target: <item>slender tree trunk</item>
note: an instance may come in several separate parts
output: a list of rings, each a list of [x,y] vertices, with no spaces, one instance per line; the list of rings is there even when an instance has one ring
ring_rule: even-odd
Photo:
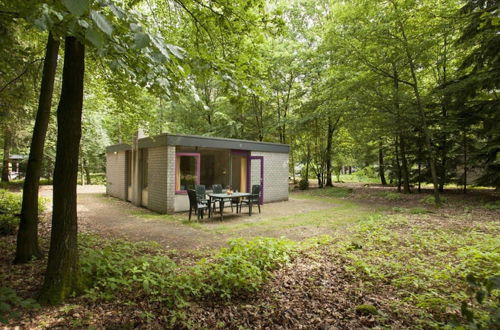
[[[403,192],[406,193],[410,193],[409,175],[408,164],[406,154],[406,144],[405,144],[403,136],[399,136],[399,140],[401,159],[401,166],[403,181]]]
[[[419,144],[418,155],[418,193],[421,193],[421,156],[422,152],[421,147]]]
[[[84,157],[83,162],[83,168],[85,172],[86,185],[87,184],[89,185],[93,183],[91,183],[91,179],[90,170],[88,166],[88,162]]]
[[[43,286],[39,298],[42,303],[53,304],[60,303],[72,293],[81,289],[80,282],[78,261],[76,192],[78,169],[78,157],[81,131],[85,57],[84,45],[74,37],[65,37],[65,53],[61,97],[57,112],[58,130],[55,171],[54,169],[53,212],[51,238],[47,269]]]
[[[444,192],[444,186],[446,183],[448,147],[448,136],[447,132],[446,127],[448,120],[448,109],[449,97],[446,95],[444,95],[441,102],[443,126],[446,128],[441,131],[441,159],[439,181],[439,192]],[[443,68],[443,74],[442,85],[445,85],[447,82],[447,60],[448,40],[446,32],[444,38],[443,48],[444,54],[442,62]]]
[[[468,167],[467,169],[468,161],[467,156],[468,158],[467,151],[467,136],[466,129],[464,129],[463,134],[463,140],[464,160],[464,170],[463,177],[464,175],[463,186],[463,192],[464,194],[467,193],[467,175]]]
[[[383,152],[382,143],[380,140],[379,145],[379,175],[381,180],[381,184],[383,185],[387,185],[387,182],[385,176],[384,153],[383,155]]]
[[[333,186],[332,181],[332,157],[331,152],[332,154],[332,148],[334,127],[332,123],[331,118],[329,118],[328,123],[327,139],[326,156],[326,182],[325,186],[331,187]]]
[[[397,172],[397,176],[398,184],[397,186],[398,192],[401,192],[401,179],[402,177],[401,172],[401,168],[399,158],[398,141],[398,137],[396,137],[395,146],[395,156]]]
[[[12,141],[12,134],[8,128],[5,128],[4,133],[3,157],[2,167],[1,180],[3,182],[9,182],[9,166],[10,162],[9,160],[10,156],[10,152]]]
[[[427,119],[423,103],[420,95],[420,91],[417,76],[417,70],[415,66],[414,58],[410,52],[410,47],[403,23],[398,19],[397,23],[401,31],[404,48],[407,59],[412,79],[412,86],[414,93],[418,111],[425,140],[425,145],[429,154],[429,160],[434,191],[435,204],[440,205],[442,200],[440,199],[438,178],[437,174],[435,157],[433,151],[431,133],[428,126]],[[394,7],[395,11],[399,14],[397,5],[395,1],[391,1]]]
[[[23,190],[22,206],[20,224],[17,239],[16,255],[14,260],[14,264],[25,263],[35,258],[41,258],[42,254],[38,242],[38,192],[40,175],[43,158],[45,139],[49,121],[51,108],[59,47],[59,41],[53,39],[52,34],[49,34],[47,43],[43,69],[37,113],[30,148],[30,152],[27,167]]]

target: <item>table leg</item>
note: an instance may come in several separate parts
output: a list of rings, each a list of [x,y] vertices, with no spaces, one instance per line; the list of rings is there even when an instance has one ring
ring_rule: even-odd
[[[220,205],[220,208],[221,220],[223,220],[223,215],[224,203],[224,199],[220,199],[219,201]]]
[[[252,198],[250,198],[249,201],[249,216],[253,215],[252,214],[252,207],[253,201],[252,203]]]
[[[212,210],[211,212],[212,202],[212,198],[213,197],[209,196],[208,212],[208,217],[210,220],[211,216],[211,214]]]

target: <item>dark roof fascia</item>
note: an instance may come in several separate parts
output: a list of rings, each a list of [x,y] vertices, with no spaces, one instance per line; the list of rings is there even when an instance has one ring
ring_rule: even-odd
[[[106,152],[115,152],[126,151],[131,150],[131,146],[129,144],[121,143],[123,144],[119,144],[108,146],[106,148]]]
[[[264,142],[234,139],[214,137],[171,134],[163,134],[158,136],[143,138],[138,141],[139,148],[146,148],[169,145],[176,146],[183,146],[227,149],[244,150],[266,152],[285,153],[289,153],[290,149],[290,145],[283,144]]]
[[[263,142],[244,140],[224,138],[200,136],[182,135],[168,135],[168,145],[188,146],[212,148],[234,149],[243,150],[267,152],[288,153],[290,149],[289,145],[275,143]]]

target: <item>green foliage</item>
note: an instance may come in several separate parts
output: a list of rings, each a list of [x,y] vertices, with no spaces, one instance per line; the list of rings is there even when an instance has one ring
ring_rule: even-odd
[[[9,192],[6,190],[0,189],[0,235],[11,235],[16,233],[17,228],[19,224],[19,215],[21,211],[21,195]]]
[[[494,329],[500,327],[500,275],[497,275],[489,277],[478,277],[471,273],[469,273],[466,278],[468,285],[469,301],[463,300],[461,307],[461,313],[467,322],[467,327],[474,329]],[[481,306],[487,310],[487,314],[478,315],[471,306],[475,304]]]
[[[29,309],[40,308],[39,304],[37,304],[35,300],[30,298],[26,299],[19,297],[16,292],[12,289],[7,287],[0,287],[0,323],[8,323],[9,319],[14,318],[21,314],[15,308]]]
[[[309,190],[308,194],[313,195],[311,196],[325,197],[340,198],[344,198],[348,197],[353,193],[353,189],[351,188],[337,187],[325,187],[327,188]]]
[[[390,192],[386,192],[385,194],[384,192],[384,198],[390,201],[397,201],[402,200],[402,195],[399,193]]]
[[[500,275],[500,242],[497,236],[499,224],[470,224],[470,227],[458,232],[460,221],[450,224],[435,223],[431,226],[417,220],[411,220],[402,215],[396,215],[372,217],[360,223],[353,228],[351,240],[333,244],[335,251],[339,252],[339,257],[347,260],[346,269],[362,281],[384,284],[389,284],[397,289],[398,295],[405,302],[411,304],[422,317],[422,321],[425,326],[443,326],[462,309],[462,304],[471,294],[465,283],[465,274],[474,274],[475,278],[485,279],[494,278]],[[488,301],[484,300],[484,304],[470,303],[467,306],[474,315],[474,320],[479,320],[483,326],[495,316],[490,311],[494,309],[498,310],[498,294],[493,292]],[[367,290],[372,286],[368,285],[362,289]],[[486,292],[479,295],[486,297]]]
[[[299,189],[301,190],[305,190],[309,189],[309,180],[306,178],[302,178],[299,182]]]
[[[499,210],[500,208],[500,201],[495,201],[493,202],[489,202],[484,204],[483,206],[485,209],[494,210]]]
[[[428,195],[426,196],[420,200],[420,202],[429,205],[436,205],[435,198],[433,195]],[[446,197],[442,196],[441,197],[441,203],[446,203],[447,201]]]
[[[81,253],[80,260],[82,273],[87,287],[87,296],[92,299],[103,299],[108,300],[124,294],[131,300],[137,299],[161,302],[172,308],[183,308],[190,300],[214,297],[221,299],[230,299],[239,295],[255,292],[267,280],[274,269],[290,261],[296,248],[294,243],[284,239],[258,238],[251,240],[236,239],[229,242],[229,247],[223,249],[212,258],[204,259],[193,265],[184,265],[178,264],[168,257],[161,254],[162,250],[157,247],[142,243],[133,243],[117,240],[102,243],[89,235],[81,241]]]
[[[0,235],[11,235],[16,233],[19,223],[19,218],[21,211],[22,195],[17,193],[12,193],[4,189],[0,189]],[[45,206],[45,199],[40,197],[38,208],[40,213],[44,212]]]
[[[421,207],[415,207],[413,208],[412,208],[408,211],[412,214],[425,214],[430,212],[425,208]]]
[[[378,312],[376,307],[372,305],[368,304],[362,304],[355,307],[356,312],[362,315],[376,315]]]

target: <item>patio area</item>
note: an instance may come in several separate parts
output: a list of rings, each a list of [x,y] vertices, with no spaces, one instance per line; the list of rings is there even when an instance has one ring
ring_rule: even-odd
[[[310,237],[332,232],[334,229],[329,218],[339,212],[348,212],[348,206],[320,200],[297,198],[292,194],[289,201],[271,203],[263,205],[261,213],[255,212],[249,217],[246,207],[241,214],[237,214],[229,208],[225,208],[223,220],[217,215],[210,219],[206,218],[198,222],[195,218],[188,222],[188,212],[177,213],[172,215],[159,214],[103,194],[104,186],[79,186],[78,193],[78,208],[79,226],[83,231],[92,232],[111,237],[119,237],[136,241],[154,241],[164,246],[178,250],[190,250],[220,247],[229,239],[239,237],[250,237],[261,236],[278,237],[285,236],[291,239],[300,240]],[[43,186],[41,193],[44,197],[51,197],[51,186]]]

